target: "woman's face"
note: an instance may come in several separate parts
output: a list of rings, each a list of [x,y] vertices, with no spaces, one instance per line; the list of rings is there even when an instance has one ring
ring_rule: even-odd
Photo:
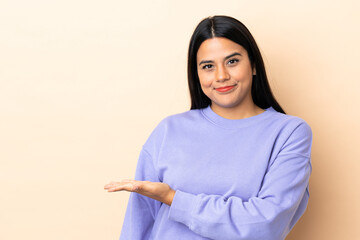
[[[197,53],[197,69],[201,87],[205,95],[211,99],[212,103],[212,109],[227,108],[238,108],[243,106],[248,107],[254,104],[251,96],[252,76],[256,74],[253,70],[246,50],[240,45],[226,38],[220,37],[215,37],[204,41],[201,45]]]

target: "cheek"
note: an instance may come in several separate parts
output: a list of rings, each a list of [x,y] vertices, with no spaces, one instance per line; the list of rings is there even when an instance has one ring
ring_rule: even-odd
[[[201,86],[204,87],[210,87],[212,84],[212,78],[207,74],[200,74],[202,73],[198,74],[199,79],[200,83]]]
[[[248,81],[252,79],[252,74],[253,76],[252,70],[250,65],[245,65],[247,66],[240,66],[237,68],[232,69],[231,75],[238,80],[243,81]]]
[[[230,71],[231,76],[238,81],[241,82],[247,81],[249,79],[249,75],[248,72],[246,72],[241,69],[235,69],[232,71]]]

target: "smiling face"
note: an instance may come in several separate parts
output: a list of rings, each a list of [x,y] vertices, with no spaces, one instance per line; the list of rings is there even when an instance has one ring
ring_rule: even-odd
[[[246,50],[240,45],[226,38],[220,37],[214,37],[216,38],[207,39],[201,44],[197,53],[197,69],[201,87],[204,93],[212,102],[211,107],[215,112],[232,109],[248,109],[253,107],[254,105],[251,94],[252,76],[256,74],[252,67]],[[223,87],[228,87],[226,88],[220,89]]]

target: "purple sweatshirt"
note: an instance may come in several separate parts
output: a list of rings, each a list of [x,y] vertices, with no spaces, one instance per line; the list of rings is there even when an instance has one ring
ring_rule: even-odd
[[[166,117],[158,124],[142,147],[139,157],[135,175],[136,180],[159,182],[167,183],[176,192],[171,206],[133,192],[130,196],[120,237],[121,240],[155,240],[246,239],[277,240],[284,239],[306,209],[309,197],[308,184],[312,168],[310,159],[312,140],[312,131],[309,125],[301,118],[280,113],[269,107],[265,112],[248,118],[232,120],[221,117],[209,107],[191,110]]]

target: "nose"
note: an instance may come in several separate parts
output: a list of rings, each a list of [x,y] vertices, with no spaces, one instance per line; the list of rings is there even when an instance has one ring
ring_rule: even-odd
[[[228,80],[230,76],[226,68],[227,67],[221,66],[220,65],[217,69],[216,74],[216,80],[219,81],[223,81]]]

